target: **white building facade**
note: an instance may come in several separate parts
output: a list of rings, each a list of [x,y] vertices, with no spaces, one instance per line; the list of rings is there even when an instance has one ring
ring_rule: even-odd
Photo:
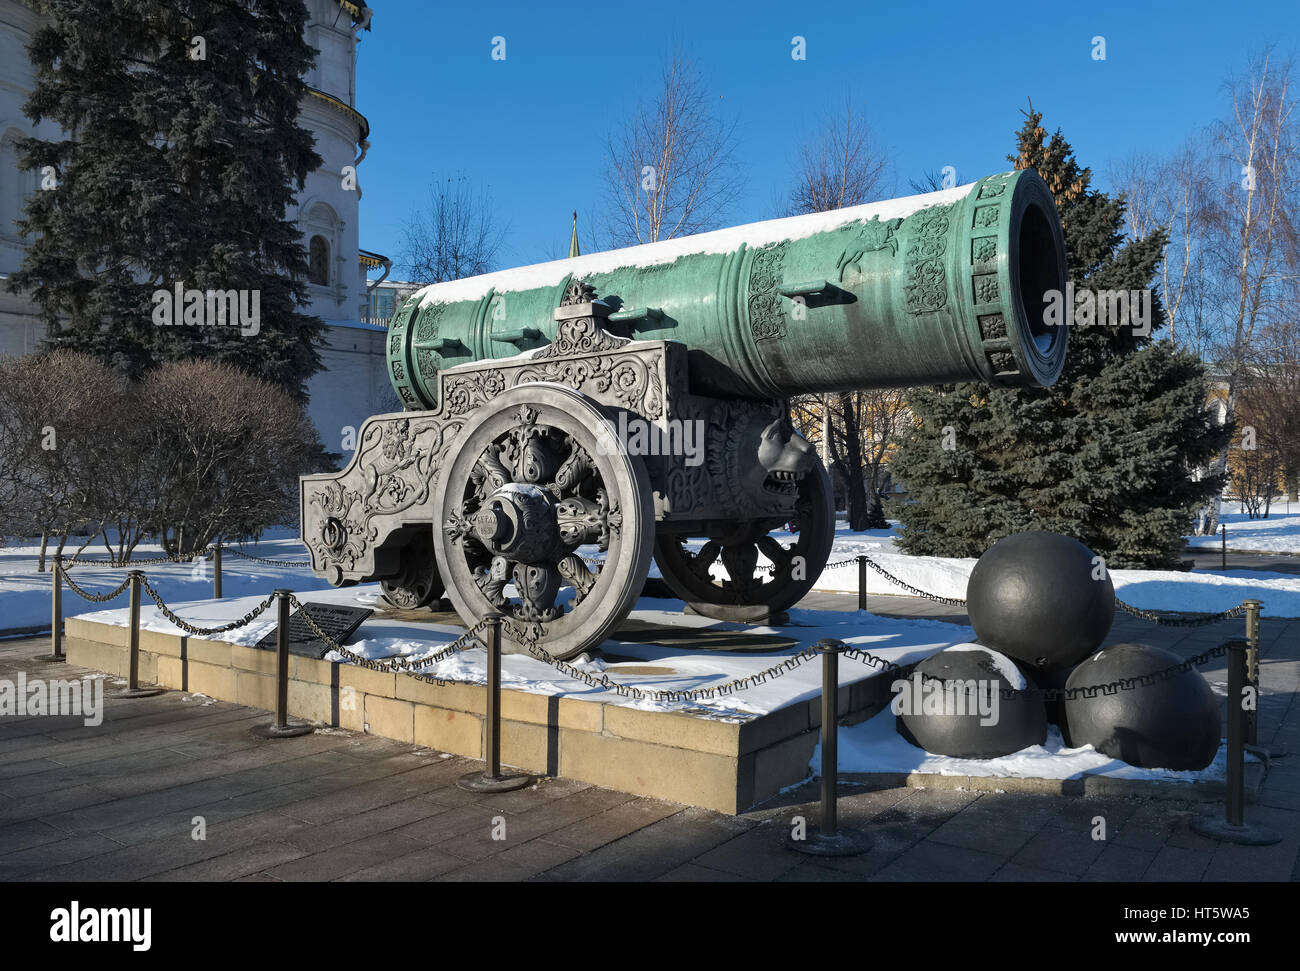
[[[305,80],[310,90],[301,107],[298,123],[312,134],[323,164],[308,176],[305,187],[287,215],[300,225],[309,268],[308,283],[310,302],[304,309],[326,322],[326,345],[320,349],[325,369],[309,381],[310,411],[327,449],[339,453],[346,428],[358,428],[368,415],[387,409],[389,388],[384,361],[385,328],[373,322],[366,273],[389,265],[385,257],[360,250],[359,213],[364,157],[369,146],[369,124],[355,106],[357,45],[371,25],[372,11],[363,5],[342,0],[306,0],[310,17],[305,33],[307,42],[319,52]],[[25,245],[15,225],[27,197],[37,189],[36,173],[19,169],[16,142],[21,136],[58,137],[58,127],[47,121],[34,127],[21,109],[34,87],[34,70],[25,51],[42,18],[29,2],[0,0],[0,281],[21,266]],[[46,332],[33,303],[0,287],[0,353],[14,355],[37,351]]]

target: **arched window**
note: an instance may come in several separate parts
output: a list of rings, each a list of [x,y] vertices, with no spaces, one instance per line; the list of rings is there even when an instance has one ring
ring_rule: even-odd
[[[330,245],[322,235],[312,235],[309,245],[308,278],[310,283],[326,286],[330,285]]]

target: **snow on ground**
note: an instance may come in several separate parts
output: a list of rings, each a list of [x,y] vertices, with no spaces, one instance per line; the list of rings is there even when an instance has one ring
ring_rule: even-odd
[[[1264,601],[1263,616],[1300,618],[1300,576],[1262,571],[1239,570],[1219,571],[1167,571],[1117,570],[1110,571],[1117,595],[1126,602],[1145,609],[1193,612],[1215,612],[1229,609],[1252,597]],[[877,530],[855,533],[839,522],[830,564],[863,553],[903,582],[936,596],[964,599],[969,578],[977,559],[913,556],[896,552],[892,530]],[[858,568],[855,561],[824,571],[814,587],[817,591],[856,593],[858,589]],[[906,595],[908,591],[868,568],[867,583],[868,593]],[[794,539],[789,533],[772,534],[785,545]],[[720,564],[715,563],[712,573],[720,577],[727,575]],[[760,555],[760,565],[770,562]]]
[[[1212,763],[1203,770],[1189,771],[1138,768],[1098,752],[1090,744],[1079,748],[1067,748],[1058,727],[1049,725],[1046,744],[1031,746],[1011,755],[987,760],[954,758],[930,754],[906,741],[896,730],[896,716],[887,708],[871,719],[854,726],[841,728],[838,735],[838,765],[840,773],[909,772],[954,776],[1059,779],[1078,779],[1084,774],[1105,776],[1109,778],[1177,782],[1226,779],[1227,743],[1222,744]],[[821,751],[818,745],[809,766],[816,772],[820,771]],[[1257,760],[1248,753],[1248,760]]]
[[[970,628],[928,620],[902,620],[852,612],[791,610],[789,627],[770,628],[724,623],[681,613],[680,602],[641,598],[631,620],[686,631],[693,629],[795,638],[798,644],[775,651],[714,650],[625,640],[607,641],[601,657],[571,662],[581,670],[634,686],[678,690],[713,686],[761,671],[823,638],[834,637],[902,665],[974,638]],[[1054,728],[1045,744],[996,760],[962,760],[930,755],[907,743],[894,729],[894,716],[887,708],[879,716],[840,732],[841,772],[914,771],[956,775],[1074,778],[1085,772],[1115,777],[1173,781],[1224,778],[1224,751],[1208,769],[1195,773],[1137,769],[1087,748],[1068,750]],[[224,600],[212,601],[210,564],[154,564],[145,569],[167,603],[188,623],[208,628],[238,618],[278,586],[296,590],[301,600],[374,606],[380,592],[377,584],[335,590],[303,568],[262,566],[229,553],[223,559]],[[584,684],[533,658],[511,654],[503,660],[502,684],[525,692],[572,697],[651,710],[682,711],[725,721],[744,721],[820,695],[821,664],[814,660],[779,678],[719,698],[687,703],[634,700]],[[1250,595],[1266,600],[1265,615],[1300,616],[1300,577],[1243,571],[1224,574],[1145,571],[1113,571],[1117,591],[1125,600],[1150,609],[1224,610]],[[975,560],[907,556],[895,552],[892,530],[852,533],[840,523],[831,562],[865,553],[905,581],[940,596],[962,597]],[[35,573],[36,547],[0,549],[0,629],[48,624],[50,576]],[[347,647],[368,659],[399,656],[416,660],[439,650],[462,633],[460,626],[368,619]],[[486,682],[485,651],[475,648],[420,670],[429,675],[478,683]],[[125,592],[106,609],[65,592],[65,614],[126,626]],[[245,549],[266,558],[300,560],[306,555],[296,536],[283,531]],[[111,590],[124,575],[122,570],[74,569],[74,580],[93,591]],[[817,589],[856,591],[856,563],[823,573]],[[249,625],[224,636],[235,643],[252,644],[275,627],[270,610]],[[143,629],[177,632],[147,598],[140,611]],[[846,659],[840,666],[841,685],[876,676],[876,670]],[[902,593],[873,570],[868,575],[872,593]],[[141,547],[137,557],[157,556],[157,547]],[[85,553],[102,559],[103,548]],[[810,764],[819,767],[819,751]]]
[[[36,572],[40,545],[0,547],[0,631],[50,625],[51,613],[52,559],[47,559],[46,573]],[[303,567],[272,567],[245,560],[227,547],[223,552],[223,596],[230,597],[253,595],[263,597],[278,586],[304,590],[329,589],[328,583]],[[211,562],[199,560],[194,563],[152,564],[141,568],[167,604],[211,598],[213,577]],[[245,546],[248,553],[268,559],[302,561],[308,557],[295,532],[282,529],[268,532],[262,542]],[[74,582],[90,593],[101,594],[110,591],[125,579],[127,569],[86,566],[76,566],[67,572]],[[86,601],[65,586],[61,603],[66,617],[101,609],[105,606]],[[142,543],[134,553],[136,560],[164,555],[160,545]],[[102,544],[88,546],[80,559],[108,559]],[[128,604],[128,594],[124,591],[110,604]],[[77,547],[68,545],[66,552],[69,557]]]
[[[758,652],[695,649],[613,639],[602,645],[605,657],[571,662],[582,671],[635,687],[678,690],[715,686],[768,668],[825,637],[832,637],[903,666],[948,647],[966,644],[974,634],[969,628],[930,620],[902,620],[852,612],[791,610],[791,626],[780,628],[752,627],[681,614],[675,602],[642,597],[630,618],[662,627],[794,637],[799,643],[779,650]],[[888,707],[867,722],[839,730],[839,768],[841,772],[917,772],[950,775],[1067,779],[1090,773],[1118,778],[1175,781],[1224,778],[1226,754],[1222,749],[1210,767],[1197,773],[1140,769],[1096,752],[1091,746],[1067,750],[1057,728],[1051,726],[1046,744],[994,760],[970,760],[931,755],[905,741],[895,730],[895,717]],[[544,662],[522,655],[506,655],[502,661],[502,685],[508,689],[619,705],[650,711],[683,712],[715,720],[742,722],[821,695],[821,666],[817,658],[778,678],[729,695],[687,703],[630,699],[563,675]],[[414,661],[440,650],[463,632],[458,626],[373,619],[364,622],[347,649],[369,659],[400,656]],[[176,605],[175,612],[193,625],[211,627],[237,618],[258,602],[256,596]],[[431,676],[479,684],[486,683],[486,652],[480,647],[416,669]],[[330,603],[372,605],[379,594],[377,584],[348,589],[303,593],[302,599]],[[252,645],[275,627],[274,615],[269,611],[249,625],[224,636],[233,643]],[[868,666],[844,658],[838,668],[841,686],[881,674]],[[151,603],[141,608],[141,627],[146,630],[180,633]],[[84,619],[125,627],[128,612],[121,608],[84,615]],[[814,772],[820,769],[820,745],[809,763]]]
[[[1300,617],[1300,576],[1248,570],[1179,572],[1118,570],[1111,573],[1118,595],[1128,603],[1147,609],[1205,612],[1228,610],[1251,596],[1263,600],[1265,617]],[[911,556],[895,552],[894,530],[851,531],[839,522],[830,563],[865,554],[904,582],[937,596],[964,598],[974,559]],[[36,573],[37,545],[0,548],[0,631],[49,625],[51,573]],[[253,563],[228,550],[223,557],[223,593],[228,597],[264,595],[281,586],[303,591],[329,589],[328,584],[303,567],[277,567]],[[154,564],[143,568],[166,603],[194,601],[212,596],[211,563],[200,561],[194,564]],[[304,560],[307,553],[295,533],[284,529],[268,533],[264,541],[244,547],[248,552],[269,559]],[[89,592],[100,593],[113,589],[124,577],[124,570],[84,567],[71,570],[72,579]],[[855,561],[824,571],[814,587],[815,591],[857,593],[858,571]],[[869,569],[868,593],[905,595],[907,591]],[[65,589],[63,603],[65,617],[101,609]],[[148,558],[162,553],[157,545],[141,545],[136,558]],[[105,558],[104,548],[89,546],[83,557]],[[788,533],[772,534],[786,545],[795,539]],[[124,591],[112,604],[126,604],[128,595]],[[726,576],[720,563],[714,563],[714,575]],[[1300,545],[1300,510],[1294,527]],[[653,562],[650,576],[660,575]],[[697,550],[702,541],[689,544]]]
[[[617,682],[660,690],[681,690],[714,686],[767,669],[823,638],[832,637],[901,665],[973,638],[970,628],[928,620],[900,620],[850,612],[791,610],[789,627],[773,628],[726,623],[681,613],[679,602],[642,598],[630,620],[687,631],[693,629],[797,639],[795,646],[765,651],[713,650],[613,639],[601,646],[606,658],[576,662],[575,666],[595,676],[606,673]],[[563,675],[546,663],[524,655],[505,655],[502,665],[502,685],[531,693],[565,696],[650,710],[689,711],[724,720],[745,720],[821,694],[821,664],[816,657],[781,677],[720,698],[686,703],[633,700]],[[366,620],[346,648],[369,659],[398,656],[415,660],[438,651],[464,632],[460,627],[374,618]],[[178,616],[197,627],[214,627],[240,617],[261,600],[258,596],[170,605]],[[436,677],[486,683],[486,653],[475,647],[419,671]],[[300,599],[310,602],[371,605],[379,593],[377,584],[353,588],[299,593]],[[270,610],[250,624],[221,637],[233,643],[250,645],[275,628],[275,614]],[[180,633],[151,602],[141,606],[141,629]],[[876,669],[846,659],[839,667],[840,683],[846,685],[876,675]],[[83,619],[125,627],[129,611],[119,608],[84,614]]]
[[[1234,550],[1291,553],[1300,554],[1300,504],[1283,501],[1272,504],[1268,519],[1251,519],[1242,511],[1240,503],[1224,503],[1220,519],[1227,528],[1227,545],[1230,552]],[[1188,537],[1188,545],[1197,548],[1207,548],[1217,551],[1222,547],[1222,536],[1218,535]]]

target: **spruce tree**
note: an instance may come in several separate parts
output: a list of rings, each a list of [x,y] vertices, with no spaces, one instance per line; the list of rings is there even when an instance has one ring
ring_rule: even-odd
[[[1230,431],[1215,426],[1206,408],[1207,377],[1202,362],[1159,336],[1166,322],[1158,293],[1152,294],[1150,334],[1139,334],[1133,326],[1075,326],[1070,329],[1067,364],[1058,382],[1049,389],[997,389],[976,382],[914,390],[907,401],[918,423],[901,438],[890,468],[908,494],[890,510],[902,524],[900,546],[912,554],[976,557],[1005,535],[1034,528],[1069,534],[1102,555],[1111,568],[1176,567],[1196,508],[1223,486],[1219,477],[1194,478],[1194,469],[1207,464],[1223,446]],[[1051,188],[1062,222],[1072,280],[1076,289],[1140,291],[1149,288],[1165,242],[1162,233],[1128,240],[1123,233],[1124,201],[1091,188],[1092,171],[1079,165],[1059,129],[1049,139],[1032,104],[1017,137],[1017,153],[1007,157],[1017,169],[1034,168]]]
[[[321,164],[310,133],[297,125],[305,73],[316,54],[302,36],[308,13],[302,0],[190,0],[172,5],[140,0],[47,0],[47,19],[28,47],[37,78],[24,112],[35,123],[49,118],[66,134],[57,140],[26,139],[21,146],[24,164],[36,170],[42,186],[29,202],[20,226],[33,240],[9,288],[34,298],[50,331],[49,343],[90,353],[134,378],[164,360],[206,358],[226,362],[305,398],[305,380],[320,369],[321,320],[298,310],[307,301],[305,256],[299,230],[285,215],[309,172]],[[256,334],[241,334],[239,326],[156,326],[154,291],[174,289],[178,283],[186,289],[258,293],[261,314]]]

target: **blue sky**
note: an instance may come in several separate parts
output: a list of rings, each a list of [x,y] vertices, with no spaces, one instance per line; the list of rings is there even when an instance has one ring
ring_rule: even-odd
[[[1300,55],[1300,2],[1289,0],[1083,3],[1055,10],[1048,4],[783,0],[554,3],[487,0],[472,3],[371,0],[376,16],[358,52],[357,108],[370,120],[372,146],[361,168],[361,246],[397,258],[407,213],[427,200],[430,178],[464,175],[488,192],[508,233],[498,261],[503,268],[567,256],[571,209],[580,210],[580,228],[601,198],[602,149],[606,133],[656,88],[660,64],[676,38],[698,61],[725,117],[738,120],[739,157],[747,176],[747,191],[723,225],[774,217],[774,203],[789,186],[800,139],[850,93],[893,159],[894,195],[910,194],[908,180],[952,164],[961,183],[1004,169],[1028,97],[1043,111],[1049,132],[1059,126],[1104,187],[1107,166],[1132,152],[1163,153],[1223,111],[1223,81],[1266,43]],[[791,37],[806,37],[807,60],[791,59]],[[490,58],[494,35],[506,38],[506,60]],[[1106,60],[1092,59],[1092,37],[1105,37]]]

